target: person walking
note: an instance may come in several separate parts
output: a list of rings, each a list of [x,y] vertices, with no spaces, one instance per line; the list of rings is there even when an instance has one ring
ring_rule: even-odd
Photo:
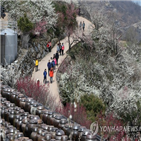
[[[56,63],[57,65],[56,58],[53,59],[55,64],[54,69],[55,71],[56,67]]]
[[[45,84],[47,79],[47,75],[46,68],[43,73],[44,77],[43,82]]]
[[[54,75],[53,70],[51,67],[50,74],[50,83],[54,82],[53,81],[53,73]]]
[[[60,52],[60,56],[62,51],[62,46],[60,42],[59,44]]]
[[[53,70],[55,70],[55,63],[53,59],[51,57],[52,61],[53,62],[51,62]]]
[[[79,25],[80,31],[82,28],[82,23],[81,20]]]
[[[57,58],[52,59],[54,60],[56,66],[56,63],[57,65],[56,59]]]
[[[51,52],[50,51],[49,46],[49,43],[47,43],[47,51]]]
[[[85,28],[85,22],[83,20],[83,32]]]
[[[51,65],[50,59],[47,64],[48,70],[48,75],[49,77],[49,72],[52,66]]]
[[[64,44],[62,42],[62,56],[64,52]]]
[[[56,63],[58,66],[58,61],[59,57],[58,50],[56,53]]]
[[[57,51],[60,52],[59,42],[57,45]]]
[[[36,59],[35,64],[35,70],[37,73],[38,69],[38,59]]]
[[[48,45],[49,43],[49,52],[51,52],[51,41],[49,41]]]

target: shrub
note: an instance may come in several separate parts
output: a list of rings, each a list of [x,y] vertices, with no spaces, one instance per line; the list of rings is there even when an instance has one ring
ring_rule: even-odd
[[[50,92],[49,91],[49,85],[47,86],[35,83],[37,82],[33,80],[29,77],[25,77],[27,78],[20,78],[17,82],[17,86],[16,84],[18,91],[21,91],[19,92],[24,93],[26,96],[31,97],[35,100],[42,104],[51,108],[51,109],[58,106],[54,101],[55,101],[55,100],[54,96],[53,98]]]
[[[67,8],[66,3],[59,1],[60,2],[55,1],[53,2],[56,13],[60,12],[66,14],[66,12]]]
[[[130,108],[130,110],[127,109],[126,112],[124,111],[118,113],[118,114],[125,124],[128,124],[136,126],[141,126],[141,99],[140,99],[135,103],[135,107],[137,108]],[[126,100],[127,104],[130,103],[128,104],[132,104]]]
[[[94,94],[87,95],[89,94],[86,94],[81,97],[81,101],[80,101],[82,105],[86,108],[87,114],[87,115],[89,118],[89,120],[94,121],[95,121],[95,118],[100,111],[105,112],[106,107],[105,106],[103,103],[103,101],[96,96],[92,95]]]
[[[67,117],[68,119],[71,114],[72,116],[72,120],[78,123],[83,126],[86,126],[88,129],[90,127],[91,121],[87,119],[87,114],[85,109],[84,106],[83,106],[79,104],[78,103],[76,108],[75,109],[74,104],[68,103],[67,103],[65,107],[62,109],[57,109],[57,113],[58,112]]]
[[[33,24],[27,17],[25,13],[24,16],[25,17],[20,17],[20,19],[18,21],[18,26],[20,30],[24,33],[28,32],[33,29]]]

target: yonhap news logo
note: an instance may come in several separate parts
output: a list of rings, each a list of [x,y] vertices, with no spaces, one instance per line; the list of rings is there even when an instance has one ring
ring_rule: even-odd
[[[108,133],[109,133],[109,134],[114,132],[117,133],[124,131],[126,133],[136,133],[141,132],[141,126],[113,126],[115,125],[111,126],[108,126],[104,125],[100,126],[97,121],[96,121],[92,123],[90,127],[90,129],[93,133],[94,137],[97,133],[98,135],[98,132],[105,133],[103,132]]]
[[[99,129],[99,126],[97,121],[96,121],[92,123],[90,127],[90,129],[93,133],[93,137],[94,136],[98,133]]]

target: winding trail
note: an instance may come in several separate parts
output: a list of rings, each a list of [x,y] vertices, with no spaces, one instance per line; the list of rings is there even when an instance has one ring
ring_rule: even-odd
[[[60,103],[60,98],[58,86],[56,79],[56,73],[60,65],[61,64],[67,55],[66,52],[69,48],[68,42],[68,38],[67,37],[65,38],[59,42],[64,43],[65,50],[64,51],[64,55],[59,56],[58,65],[59,63],[58,67],[57,65],[54,73],[53,82],[54,83],[50,83],[49,88],[50,91],[52,95],[56,98],[56,102],[54,102],[58,105],[62,103]],[[55,54],[57,49],[57,44],[52,48],[51,52],[48,53],[39,63],[38,70],[37,72],[33,71],[32,78],[33,79],[36,81],[38,78],[40,82],[40,84],[43,84],[43,75],[44,69],[45,69],[49,70],[47,68],[48,59],[49,61],[52,56],[53,58],[53,54]],[[85,22],[85,29],[84,33],[85,35],[90,33],[92,24],[91,22],[84,18],[79,16],[77,16],[77,21],[79,26],[80,21]],[[82,35],[83,31],[79,29],[77,29],[77,33],[80,35]],[[74,33],[72,36],[71,34],[71,40],[72,42],[74,37],[75,39],[75,37]],[[51,80],[50,79],[48,75],[47,77],[47,81]],[[73,45],[76,44],[75,42]],[[48,74],[48,70],[47,72]]]

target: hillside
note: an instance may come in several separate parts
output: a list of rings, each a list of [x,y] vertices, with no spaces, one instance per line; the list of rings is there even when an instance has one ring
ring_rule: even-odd
[[[90,12],[91,14],[99,12],[104,13],[102,14],[110,18],[111,15],[110,15],[113,11],[116,15],[116,19],[120,24],[120,26],[125,27],[131,25],[131,24],[139,22],[141,19],[141,6],[138,5],[130,1],[117,1],[103,2],[105,1],[99,2],[91,2],[89,1],[82,4],[88,8],[86,9],[90,9]]]
[[[99,24],[93,28],[93,32],[88,36],[84,33],[80,38],[79,36],[80,42],[74,46],[68,54],[69,55],[60,67],[57,75],[58,79],[60,94],[62,97],[63,102],[77,101],[79,104],[83,95],[88,95],[92,94],[98,97],[103,100],[106,106],[106,110],[105,115],[112,113],[126,125],[135,126],[141,126],[140,116],[141,118],[140,110],[141,112],[141,47],[139,44],[135,44],[133,38],[136,39],[136,32],[139,32],[140,28],[140,24],[141,18],[139,13],[140,7],[135,4],[131,2],[93,2],[86,2],[85,5],[91,16],[92,22]],[[121,36],[126,37],[127,41],[123,40],[125,38],[118,38]],[[127,31],[131,37],[125,36]],[[95,18],[93,21],[93,16]],[[138,34],[137,38],[140,36]],[[134,27],[133,29],[130,27]],[[128,31],[127,29],[131,29]],[[130,140],[134,140],[133,138]]]
[[[136,33],[138,38],[138,41],[141,40],[140,31],[141,33],[141,25],[139,24],[141,21],[141,6],[140,6],[135,3],[131,1],[114,1],[104,2],[106,1],[96,2],[89,1],[81,4],[85,6],[91,15],[91,19],[92,18],[94,14],[100,13],[110,21],[112,20],[113,21],[114,19],[116,27],[122,31],[122,33],[126,32],[128,28],[130,28],[132,26],[134,26],[137,29]],[[138,25],[136,26],[133,25]]]
[[[77,103],[81,102],[81,96],[88,95],[92,94],[99,97],[103,101],[106,106],[106,110],[105,115],[112,113],[119,119],[121,119],[125,126],[129,125],[130,126],[141,126],[141,113],[140,115],[141,107],[141,70],[140,72],[141,64],[141,47],[134,46],[132,47],[127,45],[127,43],[122,41],[120,43],[120,52],[117,56],[115,55],[111,55],[104,49],[109,43],[104,44],[100,44],[100,41],[95,42],[94,40],[95,49],[90,49],[89,44],[85,44],[81,42],[74,46],[72,50],[68,53],[69,57],[63,62],[59,70],[57,75],[60,93],[62,98],[63,102],[77,101]],[[93,111],[97,110],[94,107]],[[130,139],[133,140],[135,139]]]

